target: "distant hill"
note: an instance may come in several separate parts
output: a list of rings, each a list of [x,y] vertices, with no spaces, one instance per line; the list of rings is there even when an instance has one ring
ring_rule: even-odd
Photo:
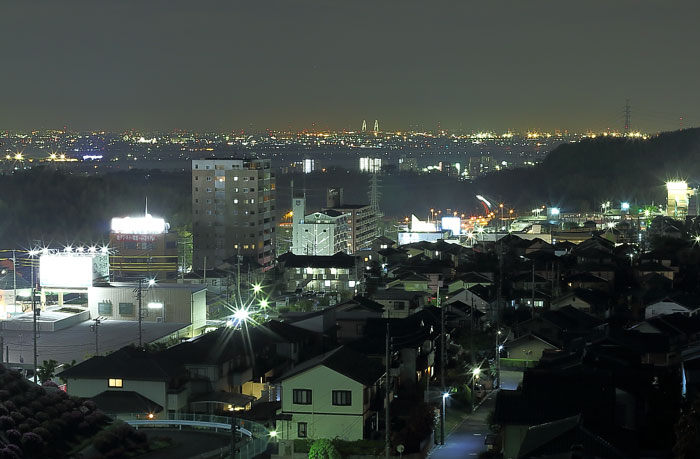
[[[532,168],[510,170],[490,174],[475,181],[474,187],[480,193],[497,197],[520,208],[545,204],[560,206],[564,210],[585,210],[598,208],[600,203],[608,200],[612,202],[627,201],[633,204],[665,202],[665,181],[679,178],[696,184],[700,179],[700,127],[686,130],[662,133],[647,140],[605,137],[600,137],[579,142],[561,145],[551,152],[542,163]]]

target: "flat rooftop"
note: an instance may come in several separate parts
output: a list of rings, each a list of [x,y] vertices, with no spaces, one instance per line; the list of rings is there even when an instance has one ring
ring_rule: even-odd
[[[37,342],[38,362],[39,366],[45,360],[53,359],[61,363],[68,363],[74,360],[81,362],[87,357],[95,354],[95,335],[90,326],[94,321],[86,321],[72,327],[53,332],[41,331],[38,335]],[[138,321],[105,320],[98,326],[100,356],[133,343],[138,344]],[[4,346],[9,348],[9,358],[10,366],[14,363],[32,364],[33,360],[33,332],[24,330],[0,330],[0,334],[4,339]],[[188,326],[188,324],[160,323],[143,322],[142,327],[143,342],[148,343],[169,335]],[[6,360],[7,351],[3,348],[3,361]]]

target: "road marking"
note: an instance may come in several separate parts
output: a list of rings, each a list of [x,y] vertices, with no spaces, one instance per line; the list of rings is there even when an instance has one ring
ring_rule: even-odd
[[[473,435],[477,436],[481,436],[483,434],[479,433],[474,433]]]

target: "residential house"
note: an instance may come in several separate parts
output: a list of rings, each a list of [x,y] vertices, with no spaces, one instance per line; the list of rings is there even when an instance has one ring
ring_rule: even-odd
[[[380,388],[385,372],[382,366],[346,346],[342,346],[302,363],[279,377],[278,382],[282,386],[281,408],[277,416],[277,428],[281,456],[291,450],[291,441],[297,439],[337,438],[350,441],[374,438],[380,429],[378,413],[383,407]]]

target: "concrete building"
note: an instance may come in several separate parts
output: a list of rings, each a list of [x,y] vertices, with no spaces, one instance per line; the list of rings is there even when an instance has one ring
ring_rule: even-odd
[[[418,163],[416,157],[402,157],[398,159],[399,169],[400,172],[414,172],[418,171]]]
[[[349,214],[350,236],[349,253],[356,253],[360,250],[370,248],[374,239],[379,236],[377,211],[369,204],[348,204],[344,202],[342,189],[336,188],[328,190],[326,207],[323,211],[333,210],[337,212]]]
[[[279,267],[288,293],[299,289],[308,291],[323,292],[355,292],[362,275],[362,270],[359,264],[359,258],[341,253],[330,256],[318,256],[296,255],[292,253],[286,253],[278,258]]]
[[[341,212],[331,209],[306,215],[305,206],[305,197],[295,197],[293,203],[292,243],[291,252],[298,255],[321,255],[330,256],[340,252],[348,252],[350,239],[350,227],[348,223],[351,214]]]
[[[141,299],[142,321],[147,322],[159,322],[183,324],[189,326],[185,332],[187,336],[195,336],[203,330],[206,324],[206,288],[202,286],[175,284],[157,284],[150,286],[145,281],[141,286]],[[116,283],[109,285],[88,287],[88,306],[91,318],[101,317],[107,319],[138,321],[139,313],[139,283]]]
[[[691,197],[695,194],[695,190],[689,188],[687,182],[683,181],[672,181],[666,183],[667,191],[667,216],[679,219],[683,219],[689,215],[689,210]],[[692,209],[696,212],[698,209]]]
[[[251,264],[256,264],[268,270],[274,263],[275,231],[275,175],[271,170],[270,159],[210,159],[192,160],[193,258],[194,269],[219,266],[227,259],[240,255]]]
[[[110,235],[110,270],[114,280],[119,280],[131,278],[154,278],[160,281],[177,279],[178,270],[178,233],[169,232],[169,225],[162,219],[146,214],[145,216],[137,217],[113,218]]]
[[[360,172],[367,173],[381,173],[382,167],[382,162],[381,158],[363,157],[359,159]]]

